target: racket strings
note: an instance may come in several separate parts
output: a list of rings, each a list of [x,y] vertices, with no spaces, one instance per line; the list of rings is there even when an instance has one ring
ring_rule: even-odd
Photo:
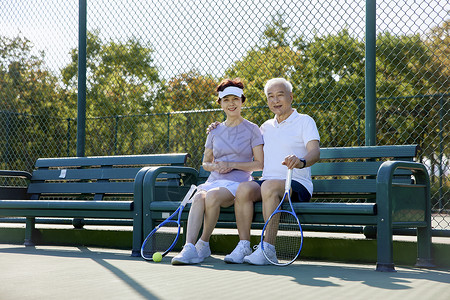
[[[163,255],[171,249],[173,244],[176,240],[179,228],[178,223],[174,221],[170,221],[165,223],[160,225],[160,226],[152,235],[148,236],[146,240],[142,249],[142,255],[146,258],[151,258],[155,252],[159,252],[163,254]]]
[[[271,220],[267,223],[264,235],[264,241],[274,246],[276,256],[274,256],[269,252],[274,250],[266,246],[264,250],[266,257],[271,263],[283,265],[289,264],[295,260],[299,253],[302,246],[302,232],[296,217],[290,211],[280,211],[272,216]]]

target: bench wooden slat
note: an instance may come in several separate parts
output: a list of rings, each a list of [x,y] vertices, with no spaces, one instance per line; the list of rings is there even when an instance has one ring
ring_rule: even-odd
[[[383,161],[368,161],[364,162],[332,162],[318,163],[314,164],[311,168],[311,172],[312,176],[373,176],[377,175],[378,170],[381,165]],[[399,170],[395,173],[398,175],[411,175],[411,172],[407,170]]]
[[[30,194],[88,194],[104,193],[113,194],[132,194],[134,190],[134,182],[101,182],[75,182],[53,183],[49,182],[41,183],[32,183],[29,185],[28,192]]]
[[[39,169],[33,172],[33,181],[44,180],[71,180],[104,179],[130,179],[134,178],[137,173],[141,168],[100,168],[78,169],[65,169],[61,170],[51,169]]]
[[[337,159],[360,158],[380,158],[384,157],[386,158],[390,157],[398,159],[403,158],[411,159],[417,155],[418,145],[389,145],[385,146],[374,146],[352,147],[326,148],[320,148],[320,155],[321,159]]]
[[[53,169],[38,169],[33,172],[33,181],[54,180],[86,180],[91,179],[95,180],[124,179],[134,179],[141,167],[136,168],[100,168],[78,169],[65,169],[61,170]],[[180,176],[173,174],[161,174],[161,179],[178,179]]]
[[[376,215],[376,203],[317,203],[311,202],[309,203],[293,203],[294,209],[298,215],[305,214],[325,214],[334,215],[338,214],[353,215]],[[179,204],[179,202],[155,201],[150,204],[150,211],[175,211]],[[262,207],[261,203],[256,203],[254,209],[255,213],[262,214]],[[222,208],[221,212],[234,214],[234,207],[230,207],[228,208]],[[189,204],[184,208],[188,211],[190,208]],[[286,205],[285,209],[291,210]]]
[[[330,215],[319,213],[312,214],[298,214],[298,218],[302,224],[319,224],[342,225],[377,225],[377,215],[361,214],[339,214]],[[162,220],[168,218],[168,213],[162,210],[151,210],[151,218],[155,220]],[[231,214],[221,214],[219,221],[222,225],[225,222],[227,222],[235,228],[235,217]],[[256,223],[262,224],[263,226],[264,222],[262,214],[256,214],[253,221],[252,226]],[[182,215],[182,219],[185,220],[188,218],[188,212],[183,211]]]
[[[0,208],[5,209],[40,209],[59,210],[61,209],[70,210],[131,210],[133,203],[132,201],[65,201],[39,200],[0,200]]]
[[[336,193],[349,193],[353,194],[358,193],[376,193],[376,179],[322,179],[320,180],[313,180],[314,189],[314,193],[318,194],[323,193],[331,194]]]
[[[318,213],[316,214],[299,214],[298,217],[301,224],[319,224],[342,225],[377,225],[377,216],[373,215],[358,215],[360,214],[352,215],[340,214],[330,215]],[[255,222],[264,222],[262,214],[260,214],[255,216]]]
[[[133,211],[129,210],[83,210],[77,209],[75,210],[65,209],[18,209],[10,208],[12,209],[2,209],[2,212],[6,214],[11,217],[37,217],[60,218],[84,218],[107,219],[133,219],[134,216]],[[136,248],[134,251],[138,251],[139,246],[135,244]]]
[[[369,215],[376,215],[376,203],[316,203],[312,202],[310,203],[293,203],[293,207],[297,214],[311,214],[315,213],[328,214],[343,214],[350,215],[348,214]]]
[[[358,176],[376,175],[379,168],[382,162],[335,162],[331,163],[318,163],[314,164],[311,168],[311,172],[312,176],[347,176],[354,175]]]
[[[86,166],[119,165],[162,165],[170,163],[172,165],[184,165],[188,156],[187,153],[177,153],[173,154],[162,154],[140,155],[107,156],[78,157],[58,158],[41,158],[36,161],[35,167],[39,168],[58,167],[81,167]]]

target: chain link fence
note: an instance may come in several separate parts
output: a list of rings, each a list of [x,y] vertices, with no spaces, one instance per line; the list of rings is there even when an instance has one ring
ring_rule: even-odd
[[[263,91],[264,83],[272,77],[287,77],[294,86],[295,106],[299,111],[310,115],[316,120],[321,136],[321,147],[365,145],[365,1],[242,1],[114,0],[87,1],[87,96],[86,155],[100,155],[187,152],[191,154],[189,165],[199,168],[203,152],[206,126],[214,120],[222,121],[224,116],[216,103],[215,86],[225,77],[241,77],[246,84],[244,117],[258,124],[274,116],[267,108]],[[32,170],[35,160],[40,157],[75,156],[77,120],[78,1],[45,1],[17,0],[4,2],[0,6],[0,169]],[[450,230],[449,133],[450,23],[448,1],[429,0],[425,1],[378,1],[376,8],[377,36],[376,65],[377,115],[377,144],[419,144],[421,148],[419,159],[429,167],[432,182],[433,224],[436,229]]]

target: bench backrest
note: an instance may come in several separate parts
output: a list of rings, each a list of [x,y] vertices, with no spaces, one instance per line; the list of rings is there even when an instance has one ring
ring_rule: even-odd
[[[330,194],[334,197],[340,193],[350,194],[348,193],[361,194],[374,194],[376,190],[376,177],[378,170],[382,163],[388,160],[393,160],[412,161],[416,157],[418,149],[418,145],[399,145],[395,146],[370,146],[352,147],[330,148],[321,148],[321,160],[310,168],[313,180],[315,196]],[[411,175],[408,171],[400,170],[396,174],[396,181],[411,181]]]
[[[178,154],[162,154],[119,156],[77,157],[57,158],[42,158],[37,160],[28,189],[31,199],[38,199],[44,196],[49,197],[71,194],[72,195],[82,195],[91,194],[94,200],[102,200],[105,195],[132,195],[134,191],[134,178],[141,168],[148,166],[158,166],[162,165],[179,166],[184,166],[187,160],[188,154],[184,153]],[[166,182],[172,180],[176,182],[178,178],[165,178]]]
[[[363,193],[365,198],[375,198],[374,194],[376,190],[376,176],[379,168],[384,161],[391,160],[413,161],[417,154],[418,150],[418,145],[395,145],[391,146],[370,146],[350,147],[328,148],[321,148],[320,157],[320,161],[311,167],[311,172],[313,180],[315,197],[332,198],[338,198],[342,196],[348,198],[350,194],[355,194],[355,197],[360,197]],[[411,181],[411,174],[407,171],[399,170],[396,176],[396,181]],[[200,168],[199,175],[199,180],[205,181],[210,173]],[[262,176],[262,172],[254,172],[253,177],[258,178]]]

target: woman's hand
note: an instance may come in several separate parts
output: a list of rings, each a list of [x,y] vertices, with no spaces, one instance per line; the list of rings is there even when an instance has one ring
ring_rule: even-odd
[[[223,174],[231,172],[233,169],[234,168],[230,167],[230,163],[228,162],[218,161],[220,162],[214,162],[214,168],[218,173]]]

